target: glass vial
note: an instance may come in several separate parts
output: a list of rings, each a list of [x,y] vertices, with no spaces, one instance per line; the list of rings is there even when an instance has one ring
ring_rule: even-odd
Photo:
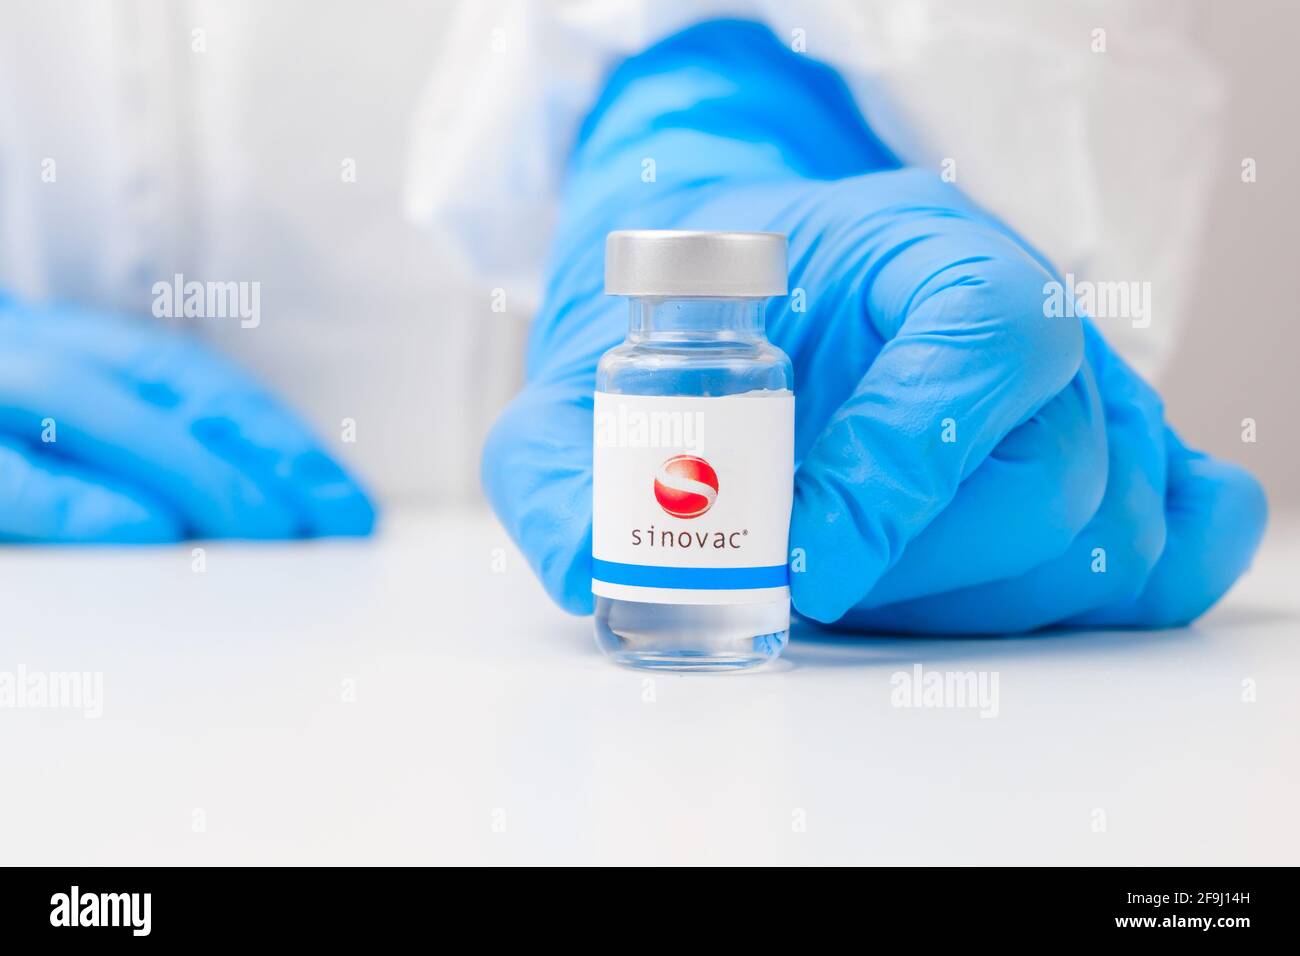
[[[603,651],[620,664],[650,669],[733,670],[753,667],[779,656],[787,643],[790,615],[787,548],[793,485],[794,392],[791,360],[765,339],[764,310],[768,297],[787,293],[786,238],[778,233],[622,231],[609,234],[606,249],[606,293],[630,297],[628,338],[601,358],[596,378],[593,495],[593,584],[596,638]]]

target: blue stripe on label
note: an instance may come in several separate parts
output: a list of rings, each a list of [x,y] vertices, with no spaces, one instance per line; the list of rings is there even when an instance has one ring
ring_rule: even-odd
[[[635,586],[700,590],[731,590],[782,587],[788,585],[788,570],[786,565],[739,568],[683,568],[626,564],[593,559],[593,578],[606,583]]]

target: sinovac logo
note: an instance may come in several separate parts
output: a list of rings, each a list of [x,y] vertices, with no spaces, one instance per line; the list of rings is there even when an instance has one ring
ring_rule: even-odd
[[[716,501],[719,489],[718,477],[714,469],[705,459],[692,455],[681,454],[668,459],[660,468],[654,479],[654,493],[657,501],[666,513],[676,518],[696,518],[707,512]]]
[[[151,893],[82,893],[75,884],[68,893],[56,893],[51,898],[50,924],[55,927],[130,927],[134,936],[149,936],[151,929]]]

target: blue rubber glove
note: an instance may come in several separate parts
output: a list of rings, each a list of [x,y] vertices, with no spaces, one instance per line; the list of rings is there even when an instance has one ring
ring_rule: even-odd
[[[244,374],[191,339],[143,322],[82,309],[28,307],[0,293],[0,542],[145,543],[196,537],[284,538],[321,535],[363,535],[372,529],[375,514],[368,498],[285,409]]]
[[[1055,277],[1039,254],[931,171],[903,168],[865,123],[836,73],[785,48],[764,27],[734,20],[699,24],[626,61],[613,75],[582,130],[573,155],[546,294],[530,343],[526,387],[497,422],[485,449],[482,478],[493,506],[555,600],[574,613],[590,612],[592,390],[597,359],[626,334],[626,306],[602,294],[604,236],[617,228],[771,230],[790,236],[791,290],[801,290],[807,311],[794,311],[794,296],[774,301],[768,311],[768,336],[791,356],[795,367],[797,468],[790,545],[803,553],[803,572],[790,575],[794,607],[806,617],[851,628],[897,632],[1007,632],[1053,625],[1167,626],[1189,621],[1212,605],[1245,569],[1261,537],[1266,509],[1261,489],[1247,473],[1186,449],[1164,422],[1160,400],[1084,322],[1044,316],[1045,285]]]

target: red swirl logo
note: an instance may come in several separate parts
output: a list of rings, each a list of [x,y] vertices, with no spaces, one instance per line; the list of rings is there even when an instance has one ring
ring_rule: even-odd
[[[717,474],[709,463],[702,458],[691,455],[677,455],[665,461],[656,474],[654,482],[654,493],[659,504],[669,515],[680,518],[693,518],[701,516],[709,510],[717,498],[719,484]]]

